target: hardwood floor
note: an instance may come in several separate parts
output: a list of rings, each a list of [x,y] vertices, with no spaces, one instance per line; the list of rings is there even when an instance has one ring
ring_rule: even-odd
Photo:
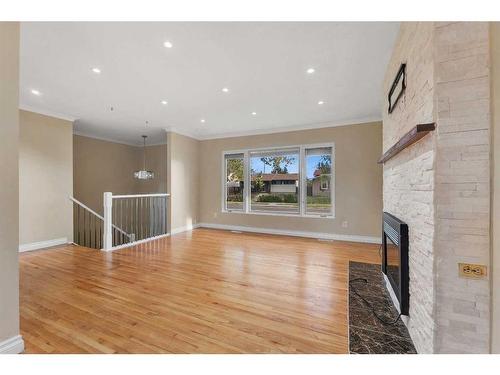
[[[311,239],[221,231],[205,229],[198,229],[132,248],[107,253],[76,246],[68,246],[20,254],[20,292],[21,332],[25,341],[27,353],[346,353],[348,349],[347,332],[347,273],[349,260],[373,263],[379,263],[378,245],[342,242],[322,242]]]

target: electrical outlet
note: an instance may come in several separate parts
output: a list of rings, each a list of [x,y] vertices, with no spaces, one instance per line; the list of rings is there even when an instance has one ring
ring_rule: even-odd
[[[459,263],[459,276],[467,278],[471,278],[478,279],[485,278],[487,275],[487,266],[483,265],[472,264],[464,263]]]
[[[341,225],[343,229],[344,228],[348,228],[348,221],[344,220],[346,221],[343,221]]]

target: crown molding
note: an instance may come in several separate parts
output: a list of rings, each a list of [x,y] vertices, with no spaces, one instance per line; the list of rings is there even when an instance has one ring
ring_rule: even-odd
[[[333,122],[327,122],[304,124],[268,129],[263,128],[245,131],[242,131],[219,133],[198,137],[197,140],[207,140],[240,137],[245,136],[260,135],[281,133],[288,132],[319,129],[333,127],[337,127],[355,125],[367,125],[376,122],[381,122],[382,120],[381,116],[371,116],[367,117],[359,118],[347,121]]]
[[[74,116],[69,115],[51,111],[47,110],[40,109],[32,106],[26,105],[19,105],[19,109],[25,111],[36,113],[42,115],[51,117],[67,121],[73,122],[77,120],[78,118]]]
[[[92,135],[84,132],[78,131],[73,131],[73,135],[81,136],[82,137],[89,138],[106,142],[115,143],[129,146],[142,148],[144,146],[141,144],[137,143],[137,144],[120,140],[113,139],[111,138]],[[148,144],[145,146],[147,147],[165,145],[167,144],[166,140],[165,142],[160,142]]]
[[[231,132],[220,133],[203,136],[198,135],[193,132],[188,131],[174,127],[167,127],[162,129],[167,133],[176,133],[199,141],[219,139],[258,135],[272,134],[308,130],[320,129],[332,127],[337,127],[357,125],[369,125],[375,122],[381,122],[382,118],[379,116],[371,116],[340,122],[327,122],[306,124],[294,125],[286,127],[267,129],[263,128],[251,130]],[[101,136],[97,136],[81,131],[74,131],[74,135],[77,135],[104,141],[122,144],[135,147],[139,147],[142,145]],[[167,144],[167,142],[150,143],[148,146],[155,146]]]
[[[302,124],[269,129],[263,128],[248,130],[228,132],[218,133],[206,135],[205,136],[196,134],[192,132],[178,129],[174,127],[165,128],[165,131],[180,134],[200,141],[248,136],[259,135],[282,133],[296,131],[320,129],[324,128],[357,125],[368,125],[373,123],[382,121],[382,116],[369,116],[367,117],[359,118],[346,121],[335,122],[329,121],[318,123]]]
[[[73,130],[73,135],[75,135],[93,139],[102,141],[107,142],[120,144],[130,146],[137,147],[141,146],[140,145],[120,140],[118,140],[106,137],[98,136],[75,130],[74,132]]]

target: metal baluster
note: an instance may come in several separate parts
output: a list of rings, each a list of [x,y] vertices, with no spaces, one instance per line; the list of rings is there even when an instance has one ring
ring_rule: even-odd
[[[93,228],[94,232],[94,248],[97,248],[97,218],[98,217],[94,216],[94,224]]]
[[[148,236],[148,224],[147,220],[148,212],[148,198],[145,197],[144,200],[144,238],[147,238]]]
[[[89,232],[90,238],[89,242],[90,246],[88,247],[93,248],[92,240],[93,235],[92,230],[93,232],[93,222],[94,216],[89,214]]]
[[[161,235],[161,198],[157,198],[158,221],[157,226],[158,235]]]
[[[112,217],[111,219],[112,225],[114,224],[116,216],[116,205],[113,205],[112,208]],[[112,227],[111,231],[112,233],[112,245],[115,246],[116,237],[114,228]]]
[[[83,213],[84,213],[83,218],[83,225],[84,223],[83,228],[84,232],[83,235],[84,239],[83,243],[85,247],[86,245],[86,240],[87,236],[86,233],[86,210],[84,210]]]
[[[133,232],[133,228],[134,224],[133,222],[135,209],[134,211],[134,202],[131,198],[130,200],[130,213],[129,211],[130,219],[130,227],[129,234],[130,236]],[[129,236],[129,242],[131,242],[131,238]]]
[[[152,197],[149,197],[149,236],[147,237],[152,237],[153,227],[152,229],[153,220],[153,216],[152,218],[153,212]]]
[[[120,223],[119,228],[122,229],[123,227],[123,199],[121,199],[119,200],[120,204]],[[121,242],[120,244],[124,243],[123,242],[122,232],[120,230],[120,236]]]
[[[116,240],[116,235],[114,227],[112,226],[111,233],[112,233],[112,245],[115,246]],[[115,216],[115,211],[113,207],[113,209],[112,218],[114,218]],[[113,225],[113,221],[115,220],[112,219],[112,225]]]
[[[76,242],[79,246],[80,244],[80,207],[81,206],[77,205],[77,233]]]
[[[164,197],[161,197],[160,200],[160,211],[161,215],[160,224],[160,228],[161,234],[164,234]]]
[[[74,231],[73,240],[77,245],[78,241],[78,205],[76,205],[73,201],[73,205],[74,223],[73,221]]]
[[[97,217],[93,215],[94,219],[93,231],[94,243],[94,249],[97,249]]]
[[[125,231],[126,233],[130,233],[128,225],[129,223],[130,218],[129,215],[129,199],[126,199],[125,204]]]
[[[152,225],[153,229],[152,237],[155,236],[156,236],[156,201],[155,197],[152,197],[152,201],[153,211],[152,210],[153,221]]]
[[[98,223],[99,223],[98,228],[98,249],[101,249],[102,248],[101,243],[102,239],[101,232],[101,220],[99,220]]]
[[[162,229],[161,230],[162,216],[161,205],[162,199],[160,196],[158,199],[157,197],[158,203],[158,234],[161,235]]]
[[[169,232],[168,231],[168,223],[169,211],[168,213],[169,204],[168,197],[165,197],[165,233]]]
[[[135,202],[135,219],[136,217],[135,223],[135,227],[134,232],[137,240],[139,239],[138,236],[139,236],[138,231],[138,200],[136,197]]]
[[[163,196],[162,201],[162,234],[164,234],[166,233],[165,228],[165,208],[166,200]]]

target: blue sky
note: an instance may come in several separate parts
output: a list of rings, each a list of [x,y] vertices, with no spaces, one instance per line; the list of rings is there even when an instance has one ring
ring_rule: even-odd
[[[320,160],[322,156],[308,156],[306,160],[307,166],[307,178],[312,178],[316,166]],[[264,173],[264,163],[257,156],[256,158],[251,158],[251,168],[258,173],[260,172]],[[298,154],[294,162],[288,166],[288,173],[298,173]],[[270,173],[272,168],[269,166],[265,166],[266,173]]]

